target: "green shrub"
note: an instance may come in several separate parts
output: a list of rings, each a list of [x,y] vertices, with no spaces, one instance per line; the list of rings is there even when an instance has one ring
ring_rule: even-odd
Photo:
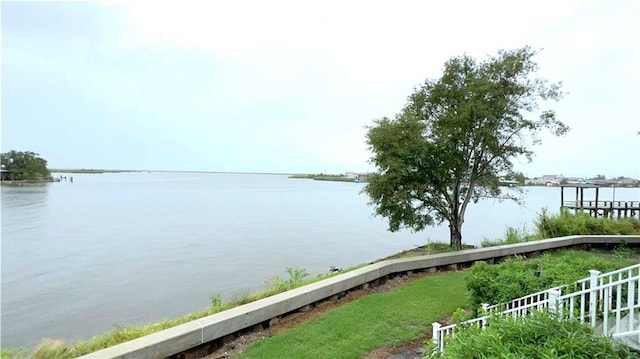
[[[633,253],[633,252],[628,246],[626,242],[627,241],[622,241],[621,243],[612,250],[612,254],[616,257],[620,259],[626,259],[630,257]]]
[[[471,294],[471,305],[476,309],[483,303],[495,304],[500,303],[504,303],[516,298],[541,290],[545,288],[541,278],[535,275],[535,271],[539,269],[539,265],[538,261],[527,261],[523,260],[518,257],[508,259],[500,265],[491,265],[485,262],[477,262],[472,266],[471,276],[467,277],[467,288]]]
[[[567,210],[563,210],[559,213],[554,215],[549,215],[547,210],[543,209],[539,215],[535,224],[539,235],[543,238],[549,238],[573,235],[623,235],[640,234],[640,220],[633,218],[616,219],[604,218],[594,218],[585,212],[572,213]]]
[[[452,315],[451,320],[453,323],[460,323],[474,318],[473,312],[469,310],[466,308],[459,307],[454,311]]]
[[[212,312],[216,313],[222,311],[226,309],[226,305],[220,293],[215,293],[210,297],[211,303]]]
[[[505,242],[508,244],[517,243],[525,241],[528,233],[527,232],[526,228],[520,229],[514,227],[508,226],[505,231]]]
[[[592,328],[574,319],[566,319],[559,320],[546,311],[534,312],[529,316],[515,319],[510,316],[501,316],[491,317],[486,328],[482,330],[474,326],[463,328],[457,332],[455,337],[449,339],[443,354],[434,354],[434,358],[453,358],[457,359],[486,358],[504,358],[508,359],[525,358],[560,358],[585,359],[604,358],[608,359],[625,358],[639,358],[623,344],[615,342],[609,338],[595,333]]]
[[[628,262],[619,260],[608,260],[598,255],[580,251],[570,250],[551,254],[546,254],[540,257],[527,260],[520,257],[509,258],[501,264],[491,265],[485,262],[478,262],[473,265],[470,275],[467,279],[467,287],[471,294],[471,305],[476,309],[483,303],[493,304],[504,303],[517,298],[556,286],[572,283],[589,275],[588,270],[593,269],[605,272],[621,268],[629,264]]]
[[[13,349],[0,349],[0,359],[17,359],[28,358],[30,357],[29,352],[27,349],[21,348],[15,348]]]
[[[270,279],[270,288],[266,291],[272,290],[276,292],[282,292],[296,288],[306,283],[305,278],[311,274],[307,270],[303,268],[299,268],[287,267],[286,272],[290,278],[284,279],[278,276],[275,276]]]

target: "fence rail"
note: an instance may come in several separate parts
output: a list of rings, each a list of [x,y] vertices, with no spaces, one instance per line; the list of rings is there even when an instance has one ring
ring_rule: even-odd
[[[572,284],[559,286],[540,291],[511,301],[503,304],[495,304],[493,305],[483,304],[483,308],[488,314],[519,307],[534,302],[540,302],[548,299],[549,290],[554,289],[560,290],[563,293],[571,292],[588,289],[591,279],[591,274],[590,276],[579,280]],[[631,266],[605,273],[601,273],[597,271],[597,283],[600,285],[613,281],[615,276],[618,276],[618,280],[622,279],[624,275],[631,276],[635,273],[640,275],[640,263]]]
[[[490,315],[510,315],[514,317],[522,317],[527,315],[533,310],[547,309],[563,317],[574,318],[595,328],[599,326],[603,334],[618,338],[625,337],[631,337],[640,342],[640,263],[618,270],[604,273],[594,270],[589,271],[590,275],[572,284],[551,288],[545,291],[535,293],[516,299],[504,304],[488,305],[482,305],[486,315],[459,324],[474,324],[482,328],[490,325],[488,320]],[[447,339],[455,336],[458,325],[454,324],[443,326],[439,323],[432,323],[433,338],[437,351],[444,351]]]
[[[532,308],[541,309],[544,304],[548,299],[549,289],[542,291],[538,292],[519,298],[513,300],[509,302],[502,304],[495,304],[493,305],[483,304],[482,307],[484,311],[490,314],[507,311],[514,309]],[[555,287],[550,289],[559,289],[562,287]]]

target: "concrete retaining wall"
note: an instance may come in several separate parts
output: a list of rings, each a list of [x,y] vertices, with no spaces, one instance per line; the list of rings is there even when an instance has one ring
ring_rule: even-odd
[[[482,260],[498,260],[513,255],[523,255],[579,245],[616,245],[623,242],[636,246],[640,244],[640,236],[571,236],[507,245],[417,257],[388,260],[372,264],[365,267],[250,303],[111,347],[80,357],[84,359],[151,358],[164,358],[218,339],[230,334],[243,330],[304,307],[395,273],[426,270],[455,265],[463,265]]]

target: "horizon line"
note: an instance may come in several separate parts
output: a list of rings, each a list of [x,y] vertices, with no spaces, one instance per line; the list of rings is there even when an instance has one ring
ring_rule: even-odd
[[[162,172],[185,173],[204,173],[227,174],[253,174],[276,175],[289,175],[312,174],[327,174],[330,172],[319,172],[315,173],[309,172],[266,172],[244,171],[218,171],[196,170],[166,170],[134,169],[136,170],[128,169],[111,169],[89,168],[53,168],[48,170],[51,172],[65,172],[80,171],[77,173],[86,172],[108,172],[112,173],[135,172]]]

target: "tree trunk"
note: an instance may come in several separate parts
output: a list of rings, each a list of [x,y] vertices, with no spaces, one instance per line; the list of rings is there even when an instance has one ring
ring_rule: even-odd
[[[455,249],[458,250],[462,249],[461,222],[458,218],[455,218],[455,219],[451,221],[449,225],[450,229],[450,246]]]

